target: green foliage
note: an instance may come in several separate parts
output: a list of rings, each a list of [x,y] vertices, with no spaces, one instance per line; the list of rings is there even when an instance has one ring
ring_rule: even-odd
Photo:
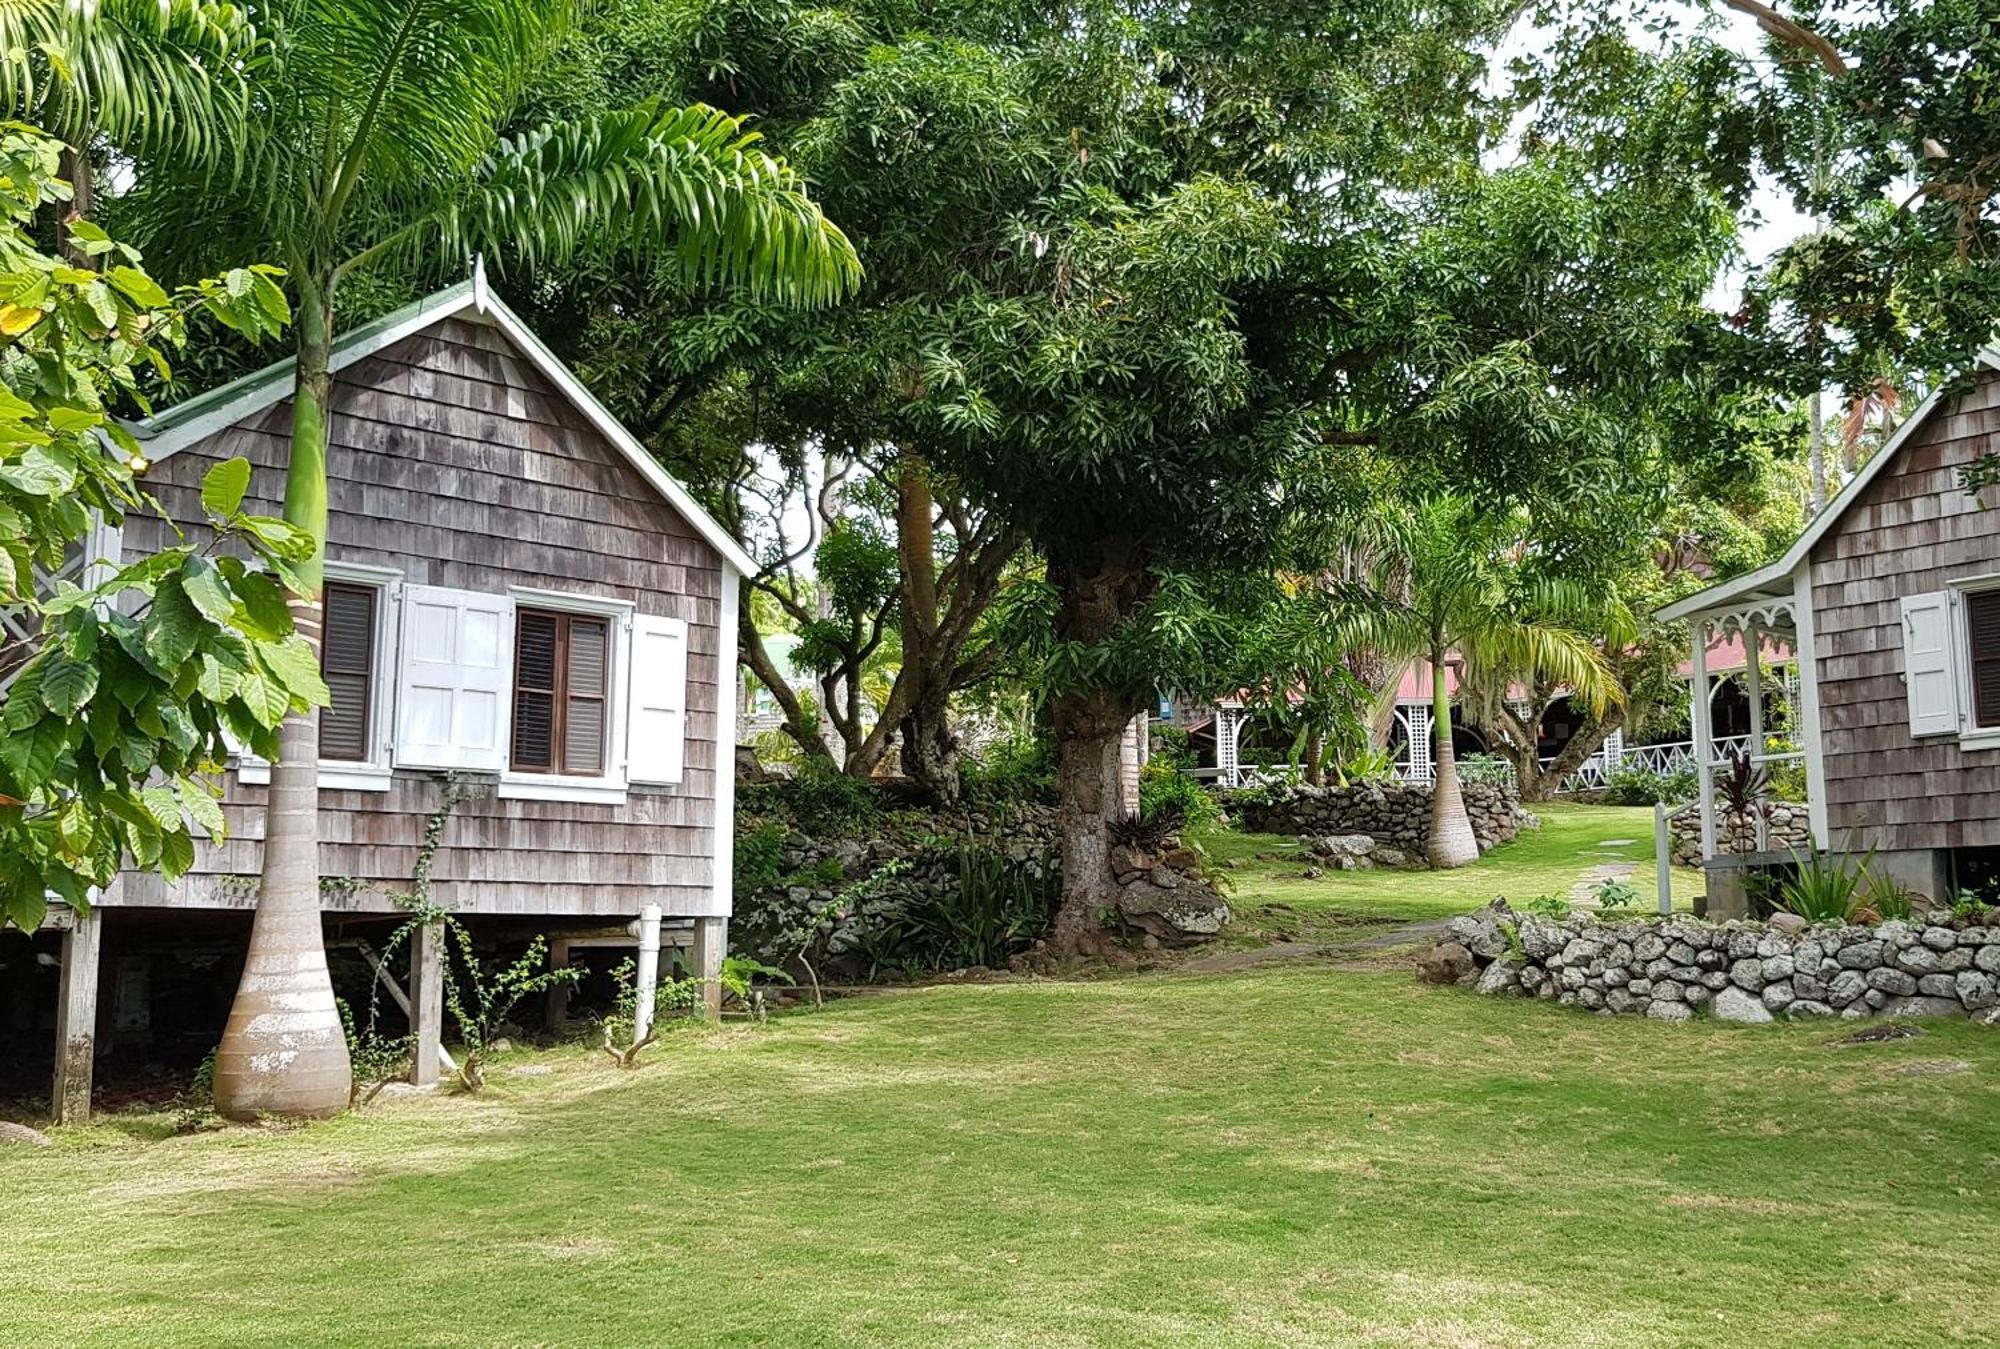
[[[352,1009],[344,999],[336,998],[336,1007],[339,1013],[347,1045],[352,1074],[350,1104],[355,1107],[365,1106],[391,1082],[406,1076],[410,1069],[416,1046],[415,1036],[386,1037],[375,1028],[373,1015],[365,1031],[358,1029]]]
[[[1608,910],[1636,908],[1641,902],[1642,896],[1639,890],[1628,881],[1620,878],[1607,878],[1592,885],[1592,895],[1601,907]]]
[[[1603,799],[1608,805],[1647,806],[1662,802],[1677,805],[1693,799],[1698,789],[1692,764],[1664,773],[1628,759],[1615,767],[1607,774]]]
[[[1039,803],[1053,800],[1055,793],[1056,767],[1053,749],[1045,735],[1021,734],[997,740],[961,758],[962,785],[967,796],[984,803],[1032,802]]]
[[[1531,899],[1522,906],[1524,912],[1560,921],[1569,917],[1572,911],[1572,906],[1567,898],[1543,893]]]
[[[1025,948],[1048,928],[1059,894],[1050,868],[1035,868],[973,845],[959,852],[957,887],[936,892],[910,906],[908,914],[912,931],[903,953],[910,969],[954,969],[978,966],[1001,969],[1012,955]]]
[[[1177,813],[1184,828],[1198,831],[1213,827],[1220,820],[1221,808],[1215,796],[1198,781],[1165,762],[1150,759],[1140,773],[1140,814],[1149,821],[1170,813]]]
[[[880,807],[873,792],[865,781],[840,772],[823,761],[807,759],[798,775],[786,788],[786,800],[801,827],[810,832],[850,835],[861,831],[880,815]]]
[[[1812,922],[1851,920],[1862,906],[1871,883],[1869,858],[1851,859],[1840,855],[1812,852],[1793,854],[1792,874],[1780,882],[1774,901],[1777,907]]]
[[[641,1052],[656,1041],[662,1031],[699,1013],[703,1005],[703,979],[669,973],[656,979],[647,1018],[648,1028],[643,1036],[636,1034],[641,1005],[635,958],[627,957],[611,971],[616,990],[613,1012],[601,1021],[602,1049],[619,1067],[630,1069],[639,1066]]]
[[[186,542],[131,564],[85,556],[94,515],[115,524],[132,512],[159,510],[134,480],[144,453],[109,410],[115,399],[136,399],[139,369],[164,370],[198,314],[250,335],[266,335],[284,320],[283,300],[262,268],[169,295],[139,269],[139,255],[80,222],[71,234],[105,270],[87,271],[40,252],[29,233],[38,209],[67,200],[56,144],[27,127],[0,126],[0,316],[0,597],[29,636],[0,638],[0,916],[32,931],[52,893],[79,908],[125,864],[177,878],[193,863],[197,837],[220,837],[226,828],[213,777],[235,742],[267,756],[276,753],[275,729],[287,714],[322,705],[327,695],[310,648],[293,632],[282,585],[311,543],[283,521],[242,512],[250,465],[233,459],[210,469],[202,494],[210,531],[256,561]],[[79,580],[36,581],[75,560],[85,564]]]
[[[1500,785],[1515,782],[1516,772],[1512,763],[1502,756],[1482,753],[1467,755],[1456,763],[1461,781],[1468,784],[1480,783]]]
[[[1192,746],[1190,734],[1186,728],[1167,722],[1155,722],[1150,728],[1150,760],[1160,762],[1176,769],[1193,769],[1198,767],[1198,757]]]
[[[459,1085],[469,1093],[485,1086],[485,1065],[494,1052],[499,1027],[523,999],[557,986],[575,984],[581,973],[573,967],[549,968],[546,939],[538,934],[517,959],[491,970],[478,959],[470,930],[447,914],[440,919],[447,937],[441,965],[444,975],[444,1003],[459,1028],[462,1045],[458,1075]]]
[[[771,885],[777,882],[782,872],[785,829],[775,822],[765,822],[748,829],[738,828],[734,844],[732,886],[737,894]]]

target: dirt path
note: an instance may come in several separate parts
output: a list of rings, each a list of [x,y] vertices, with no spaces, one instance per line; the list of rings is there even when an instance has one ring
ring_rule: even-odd
[[[1366,951],[1390,950],[1434,939],[1445,930],[1448,919],[1433,919],[1404,924],[1388,931],[1352,941],[1334,942],[1282,942],[1259,948],[1219,952],[1188,963],[1180,968],[1185,972],[1200,973],[1236,972],[1276,961],[1336,957]]]

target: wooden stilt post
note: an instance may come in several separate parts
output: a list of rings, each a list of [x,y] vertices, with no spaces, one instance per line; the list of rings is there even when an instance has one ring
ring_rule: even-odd
[[[56,1035],[56,1059],[52,1098],[52,1115],[57,1124],[85,1123],[90,1115],[102,920],[100,910],[78,913],[61,940],[61,967]]]
[[[552,984],[546,992],[545,1013],[546,1028],[552,1034],[560,1034],[566,1026],[571,984],[566,981]],[[557,938],[550,941],[549,958],[551,970],[559,971],[568,968],[571,963],[571,944],[567,938]]]
[[[720,917],[701,917],[694,920],[692,955],[696,976],[701,979],[706,1019],[712,1022],[720,1021],[722,998],[720,979],[727,943],[727,919]]]
[[[414,1043],[409,1081],[416,1086],[434,1085],[439,1079],[442,1056],[443,971],[445,928],[441,921],[418,926],[412,934],[409,1013]]]

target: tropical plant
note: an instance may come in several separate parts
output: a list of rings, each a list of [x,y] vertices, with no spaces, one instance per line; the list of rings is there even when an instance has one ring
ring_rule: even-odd
[[[1606,878],[1592,885],[1592,895],[1601,907],[1608,910],[1634,908],[1640,903],[1641,895],[1637,888],[1623,878]]]
[[[1046,930],[1060,894],[1049,866],[1035,868],[984,848],[969,846],[959,851],[957,887],[937,891],[911,904],[908,912],[925,962],[936,968],[999,967]]]
[[[1529,521],[1522,513],[1489,508],[1456,493],[1438,493],[1410,502],[1401,523],[1398,551],[1383,561],[1382,595],[1406,594],[1408,599],[1355,607],[1344,620],[1347,641],[1428,665],[1433,693],[1435,779],[1427,854],[1434,867],[1457,867],[1478,859],[1478,849],[1464,805],[1451,733],[1451,682],[1487,672],[1527,673],[1561,682],[1579,699],[1599,706],[1621,696],[1600,652],[1581,626],[1603,616],[1594,597],[1583,587],[1538,565]]]
[[[1791,874],[1780,881],[1773,901],[1776,907],[1812,922],[1846,922],[1861,910],[1870,882],[1870,855],[1857,859],[1827,853],[1793,852]]]
[[[284,522],[242,511],[251,466],[240,458],[217,463],[204,478],[201,501],[215,544],[180,543],[129,565],[91,554],[93,522],[117,525],[130,513],[161,513],[134,476],[146,463],[138,444],[110,412],[120,400],[137,400],[141,371],[166,369],[200,316],[255,339],[275,334],[286,317],[283,299],[265,270],[243,269],[170,295],[140,267],[140,255],[86,222],[74,225],[69,241],[98,271],[41,252],[30,232],[39,210],[69,201],[57,142],[26,125],[0,125],[0,594],[0,916],[32,932],[53,895],[80,909],[128,863],[175,878],[192,866],[198,835],[220,836],[226,826],[213,783],[231,738],[264,754],[274,751],[280,719],[326,700],[313,652],[293,629],[281,584],[310,549],[310,539]],[[224,540],[257,560],[217,555]]]
[[[793,303],[830,302],[852,286],[859,268],[849,244],[809,200],[793,170],[763,153],[738,120],[710,108],[644,104],[500,136],[523,88],[560,45],[578,11],[574,0],[282,0],[261,9],[253,47],[236,58],[254,86],[227,159],[143,138],[113,145],[132,158],[135,185],[121,206],[170,260],[188,268],[218,255],[267,254],[285,262],[299,315],[283,513],[313,544],[296,565],[295,621],[310,644],[317,640],[327,511],[327,423],[331,353],[342,286],[372,267],[427,272],[459,269],[474,252],[507,266],[532,267],[589,250],[651,256],[694,285],[735,284]],[[279,992],[302,1006],[328,1003],[323,977],[278,972],[317,970],[317,718],[300,715],[285,722],[271,776],[262,891],[252,935],[251,965],[299,985]],[[340,1045],[305,1054],[279,1045],[271,1018],[234,1017],[225,1054],[262,1068],[229,1081],[225,1111],[291,1113],[338,1107]]]
[[[602,1049],[619,1068],[632,1069],[639,1065],[641,1052],[656,1042],[664,1025],[672,1018],[691,1015],[701,1009],[703,982],[699,977],[681,977],[672,974],[656,980],[646,1014],[641,1018],[642,997],[637,984],[635,959],[627,957],[611,971],[617,991],[612,1012],[601,1021]],[[646,1027],[642,1033],[639,1029],[642,1019]]]
[[[1722,771],[1714,775],[1714,787],[1723,800],[1728,815],[1746,818],[1762,813],[1768,791],[1768,776],[1764,768],[1756,763],[1748,753],[1732,753],[1725,756]]]
[[[581,973],[574,967],[549,968],[546,938],[536,935],[522,954],[510,963],[491,970],[479,960],[469,928],[449,914],[428,919],[441,925],[448,939],[440,961],[444,1004],[458,1026],[462,1047],[457,1069],[458,1083],[464,1091],[476,1092],[485,1086],[485,1066],[498,1048],[499,1029],[523,999],[561,985],[575,984]],[[427,915],[419,914],[411,921],[425,921]],[[451,954],[456,945],[456,969]]]
[[[1172,817],[1174,832],[1206,829],[1216,825],[1222,811],[1216,797],[1198,780],[1165,762],[1149,761],[1140,772],[1139,795],[1140,814],[1149,820]]]

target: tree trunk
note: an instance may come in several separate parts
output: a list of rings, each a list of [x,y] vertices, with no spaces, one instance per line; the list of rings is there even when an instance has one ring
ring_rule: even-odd
[[[1324,733],[1319,727],[1313,727],[1307,731],[1303,755],[1303,776],[1306,783],[1313,786],[1324,786],[1326,780],[1324,746]]]
[[[1122,715],[1106,695],[1053,699],[1051,710],[1058,750],[1058,779],[1063,899],[1049,939],[1056,950],[1065,955],[1092,954],[1100,941],[1099,911],[1115,903],[1116,886],[1111,873],[1109,823],[1118,796],[1123,730],[1130,713]]]
[[[271,766],[267,798],[262,883],[244,970],[216,1058],[213,1086],[215,1109],[226,1118],[245,1121],[261,1116],[326,1117],[346,1109],[351,1097],[351,1065],[330,982],[321,927],[317,845],[319,728],[316,711],[288,717],[279,730],[280,759]],[[284,517],[316,540],[314,555],[297,567],[305,593],[289,601],[297,632],[318,652],[321,633],[321,579],[326,537],[326,445],[332,317],[326,298],[310,278],[302,277],[293,417]]]
[[[903,771],[940,804],[954,803],[959,795],[958,741],[950,725],[950,679],[957,652],[939,652],[939,599],[933,515],[937,506],[923,454],[905,447],[900,460],[897,487],[897,528],[900,578],[900,630],[903,658],[917,682],[901,725]]]
[[[1099,942],[1098,911],[1115,901],[1115,885],[1109,866],[1109,818],[1118,800],[1122,740],[1127,725],[1146,704],[1141,693],[1102,687],[1056,695],[1049,700],[1051,723],[1057,742],[1063,898],[1049,941],[1058,954],[1090,954]],[[1149,576],[1127,540],[1092,540],[1084,557],[1051,555],[1047,574],[1062,596],[1054,626],[1062,640],[1093,644],[1104,641],[1142,605],[1151,590]]]
[[[1477,861],[1480,852],[1465,808],[1453,749],[1449,696],[1446,685],[1446,656],[1442,645],[1433,651],[1432,668],[1434,711],[1434,780],[1427,857],[1433,867],[1447,870]]]

